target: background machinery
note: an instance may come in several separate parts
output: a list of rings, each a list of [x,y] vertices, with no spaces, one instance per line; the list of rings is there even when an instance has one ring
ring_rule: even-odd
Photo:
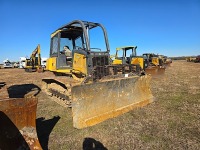
[[[3,68],[13,68],[13,66],[11,62],[9,62],[11,61],[7,59],[3,61]]]
[[[53,72],[56,75],[54,79],[50,78],[43,79],[43,89],[52,96],[56,96],[53,99],[58,103],[66,107],[72,107],[73,124],[75,128],[82,128],[94,125],[107,119],[114,117],[131,110],[137,107],[141,107],[153,101],[153,96],[152,96],[149,84],[151,76],[143,75],[143,77],[138,69],[138,65],[114,65],[110,63],[110,51],[107,34],[104,26],[98,23],[89,22],[85,21],[75,20],[59,28],[51,34],[51,39],[50,56],[47,62],[46,69]],[[63,46],[67,45],[72,51],[72,57],[70,58],[66,57],[62,50]],[[103,41],[100,45],[100,38]]]
[[[153,53],[144,53],[143,56],[145,63],[145,72],[153,75],[160,75],[164,74],[165,70],[165,65],[164,67],[163,61],[162,59],[158,57],[159,56]]]
[[[159,59],[161,59],[164,66],[166,67],[170,66],[170,65],[172,62],[171,58],[168,57],[163,55],[158,55]]]
[[[116,48],[116,53],[114,57],[114,59],[112,63],[116,65],[125,64],[139,65],[140,69],[144,71],[145,70],[144,67],[144,60],[142,56],[137,56],[136,52],[137,46],[123,46],[125,47],[120,47]]]
[[[19,68],[24,69],[26,65],[26,57],[20,57],[19,62]]]
[[[26,72],[33,72],[37,71],[39,72],[43,72],[43,69],[41,63],[41,53],[40,46],[38,43],[38,45],[32,53],[29,59],[26,59],[25,66],[24,68]]]
[[[139,65],[141,69],[141,73],[145,74],[146,73],[153,75],[157,75],[158,74],[163,73],[164,68],[162,60],[160,59],[155,54],[147,53],[142,55],[144,56],[137,56],[136,50],[137,48],[137,46],[123,46],[125,47],[120,47],[116,48],[115,60],[114,58],[113,63],[114,64],[132,64]]]
[[[200,61],[200,55],[198,55],[194,61],[195,63],[199,63]]]
[[[189,62],[194,62],[196,58],[197,57],[192,56],[194,57],[186,57],[186,61]]]

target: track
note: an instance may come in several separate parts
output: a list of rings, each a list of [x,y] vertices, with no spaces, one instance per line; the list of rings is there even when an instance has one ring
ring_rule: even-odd
[[[51,79],[43,79],[42,88],[45,92],[48,95],[52,97],[52,100],[64,107],[71,107],[72,100],[71,95],[71,89],[73,86],[78,84],[77,82],[72,79],[70,79],[67,77],[57,77],[59,78]]]

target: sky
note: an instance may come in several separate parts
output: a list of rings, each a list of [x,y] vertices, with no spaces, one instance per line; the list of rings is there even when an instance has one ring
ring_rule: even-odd
[[[137,54],[140,55],[147,52],[151,52],[165,55],[170,57],[177,56],[200,55],[200,0],[97,0],[77,0],[73,1],[69,0],[0,0],[0,64],[7,58],[11,61],[19,61],[19,57],[30,57],[30,55],[39,43],[40,44],[42,57],[49,57],[50,45],[50,34],[63,25],[75,20],[81,20],[101,23],[104,25],[107,31],[111,53],[114,54],[116,47],[127,46],[132,45],[137,47]],[[96,40],[98,41],[98,36]]]

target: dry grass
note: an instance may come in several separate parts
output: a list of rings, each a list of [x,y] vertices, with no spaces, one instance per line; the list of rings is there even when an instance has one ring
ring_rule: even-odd
[[[116,150],[121,149],[127,150],[132,149],[198,149],[200,146],[200,63],[191,63],[183,61],[174,61],[171,66],[167,69],[164,77],[155,79],[152,80],[152,91],[155,98],[155,102],[143,108],[134,110],[116,118],[110,119],[92,127],[85,128],[80,130],[73,128],[72,123],[71,110],[61,107],[42,92],[38,95],[39,100],[37,112],[37,122],[38,134],[41,144],[44,149],[75,149],[82,149],[85,147],[90,147],[91,142],[102,149]],[[8,86],[14,84],[33,83],[36,85],[41,86],[41,78],[54,75],[47,72],[42,74],[34,73],[31,74],[25,73],[20,70],[15,78],[11,74],[11,70],[0,69],[0,75],[1,73],[0,82],[6,82]],[[10,75],[10,79],[6,78]]]

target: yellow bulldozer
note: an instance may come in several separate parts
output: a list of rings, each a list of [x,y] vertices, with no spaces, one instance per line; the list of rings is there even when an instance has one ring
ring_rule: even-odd
[[[116,51],[113,62],[111,63],[116,65],[125,64],[132,64],[139,65],[142,70],[145,70],[144,65],[144,60],[142,56],[137,56],[136,52],[137,46],[123,46],[125,47],[120,47],[116,48]]]
[[[56,77],[52,78],[47,78],[43,79],[43,87],[42,89],[52,96],[55,101],[65,107],[71,107],[74,127],[79,129],[94,125],[107,119],[112,118],[129,111],[133,109],[133,108],[145,106],[153,101],[153,97],[150,88],[149,84],[151,77],[147,75],[142,75],[137,65],[114,65],[110,63],[110,49],[106,29],[102,24],[79,20],[75,20],[59,28],[51,34],[50,55],[47,61],[46,69],[54,73]],[[66,56],[62,49],[64,46],[71,49],[71,56]],[[99,44],[101,38],[103,41],[103,45]]]
[[[158,55],[158,58],[162,60],[162,64],[167,67],[170,66],[170,65],[172,62],[171,58],[168,57],[163,55]]]
[[[141,73],[145,74],[149,74],[153,75],[162,74],[165,68],[162,64],[162,60],[158,58],[159,57],[154,54],[148,53],[143,54],[143,56],[138,56],[136,51],[137,47],[138,46],[123,46],[125,47],[120,47],[116,48],[116,53],[114,57],[114,59],[112,63],[115,64],[119,65],[122,64],[132,64],[139,65],[141,69]]]
[[[35,71],[39,72],[43,72],[43,69],[41,63],[41,54],[40,45],[39,43],[33,52],[32,52],[29,59],[26,59],[25,64],[26,64],[24,69],[25,69],[26,72],[37,72]]]
[[[196,58],[197,57],[186,57],[186,61],[189,62],[194,62]]]
[[[158,57],[159,56],[153,53],[144,53],[143,56],[145,63],[145,72],[153,75],[163,75],[165,71],[166,68],[165,67],[163,63],[163,60]]]

